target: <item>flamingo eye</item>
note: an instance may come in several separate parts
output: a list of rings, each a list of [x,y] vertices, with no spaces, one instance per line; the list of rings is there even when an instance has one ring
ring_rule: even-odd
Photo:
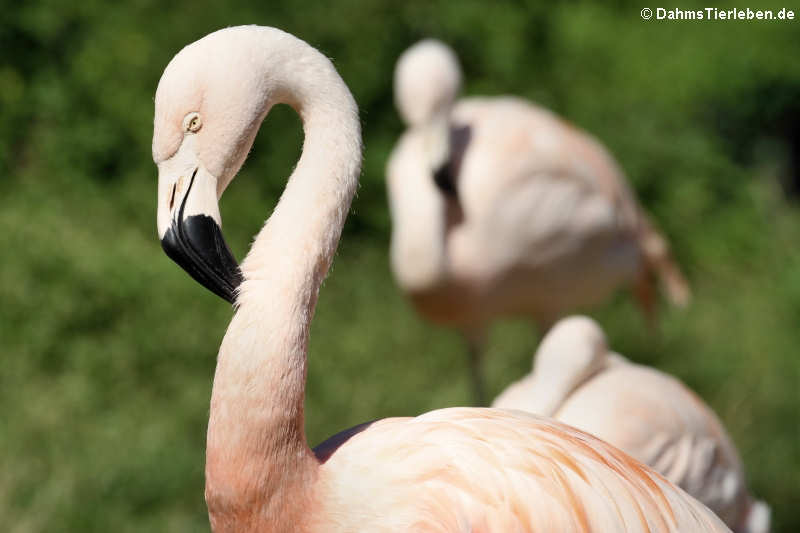
[[[202,120],[199,113],[193,112],[186,115],[183,120],[183,128],[185,132],[190,133],[194,133],[198,131],[202,126]]]

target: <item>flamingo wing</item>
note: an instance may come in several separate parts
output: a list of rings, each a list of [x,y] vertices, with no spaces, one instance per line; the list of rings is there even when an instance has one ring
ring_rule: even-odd
[[[554,421],[519,412],[494,409],[453,408],[434,411],[415,418],[381,420],[348,438],[322,466],[319,482],[323,495],[325,523],[316,524],[320,531],[417,531],[456,532],[615,531],[619,532],[728,531],[710,511],[657,474],[620,451],[587,434]]]

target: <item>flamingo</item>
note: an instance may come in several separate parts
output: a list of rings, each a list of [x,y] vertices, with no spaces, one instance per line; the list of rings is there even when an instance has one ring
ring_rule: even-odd
[[[387,186],[392,223],[391,266],[396,281],[422,315],[433,322],[459,328],[468,340],[473,384],[480,402],[484,401],[480,362],[487,324],[499,315],[529,316],[545,330],[566,312],[601,302],[620,286],[633,283],[638,301],[651,321],[654,314],[654,278],[659,277],[671,302],[683,306],[690,300],[690,288],[670,254],[666,239],[657,232],[637,202],[616,162],[598,141],[544,109],[517,97],[474,97],[455,101],[462,78],[456,54],[441,42],[427,38],[402,53],[394,72],[394,95],[399,114],[408,127],[395,146],[387,165]]]
[[[770,512],[765,503],[754,500],[747,489],[742,464],[736,449],[716,415],[697,395],[676,378],[652,368],[632,363],[620,355],[609,350],[605,335],[597,323],[588,317],[574,316],[559,321],[545,337],[536,353],[533,372],[508,387],[493,402],[493,407],[517,409],[553,418],[590,433],[619,448],[657,471],[705,504],[737,533],[765,533],[769,532]]]
[[[206,452],[206,501],[214,532],[344,532],[637,531],[729,531],[711,511],[660,476],[613,447],[585,433],[534,415],[486,408],[454,408],[433,411],[416,417],[383,419],[345,430],[311,450],[304,432],[304,399],[309,331],[321,282],[329,269],[358,180],[361,158],[360,125],[355,100],[329,60],[304,41],[275,28],[246,26],[221,29],[185,47],[169,63],[157,85],[152,156],[158,168],[158,233],[166,252],[198,281],[235,305],[235,312],[220,347],[212,390]],[[237,173],[268,110],[277,103],[290,104],[301,117],[305,134],[303,152],[275,209],[255,239],[240,268],[223,240],[218,203],[220,196]]]

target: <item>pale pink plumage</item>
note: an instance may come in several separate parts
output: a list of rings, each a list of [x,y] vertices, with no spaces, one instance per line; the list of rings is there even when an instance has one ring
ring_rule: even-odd
[[[219,194],[235,172],[268,108],[281,101],[296,107],[303,120],[306,137],[302,155],[272,216],[258,235],[241,267],[245,279],[239,290],[236,311],[220,348],[211,401],[206,464],[206,496],[212,528],[217,532],[335,532],[682,531],[727,531],[723,524],[703,506],[627,455],[577,430],[522,413],[483,409],[447,409],[408,419],[386,419],[359,427],[322,445],[315,454],[307,444],[304,429],[304,396],[309,328],[320,284],[328,270],[358,178],[361,149],[356,103],[329,61],[307,44],[277,29],[241,26],[216,32],[185,48],[172,60],[158,86],[153,150],[159,166],[159,234],[174,216],[173,203],[185,203],[184,190],[161,196],[162,191],[176,191],[181,172],[202,168],[208,179],[217,177]],[[194,112],[204,117],[203,129],[183,134],[183,141],[171,142],[169,116],[178,121]],[[255,106],[233,101],[218,107],[227,86],[250,87]],[[202,148],[209,139],[226,139],[237,144]],[[223,131],[209,131],[208,124],[227,123]],[[213,188],[207,185],[200,193],[205,199]]]
[[[588,432],[618,447],[659,472],[707,505],[735,531],[745,533],[765,533],[769,528],[769,510],[763,503],[754,501],[747,489],[739,455],[721,423],[711,409],[694,393],[674,377],[645,366],[634,364],[608,349],[603,332],[595,322],[585,317],[571,317],[557,323],[544,339],[536,354],[533,372],[507,388],[492,404],[496,407],[518,409],[556,419]]]
[[[325,496],[325,520],[341,521],[344,531],[492,531],[496,532],[649,531],[722,531],[726,530],[704,507],[625,454],[595,438],[551,420],[532,417],[520,412],[471,408],[451,408],[431,412],[412,419],[389,419],[378,421],[346,442],[321,466],[319,480]],[[338,531],[329,522],[323,530]],[[352,517],[361,517],[353,526]]]
[[[468,98],[455,101],[461,78],[455,54],[441,42],[426,40],[407,50],[399,60],[395,74],[395,96],[399,112],[409,126],[395,147],[387,167],[387,184],[392,220],[391,264],[396,280],[424,316],[435,322],[457,327],[475,339],[490,320],[503,315],[523,315],[547,326],[567,312],[602,302],[618,287],[634,284],[637,297],[649,315],[654,309],[653,277],[659,276],[672,302],[682,305],[689,301],[689,288],[669,252],[666,240],[655,230],[634,197],[614,159],[598,141],[543,108],[516,97]],[[454,192],[448,193],[436,187],[434,176],[443,169]]]

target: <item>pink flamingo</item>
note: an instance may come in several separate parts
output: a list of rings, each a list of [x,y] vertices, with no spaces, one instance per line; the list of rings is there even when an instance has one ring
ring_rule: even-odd
[[[516,97],[474,97],[456,101],[462,76],[455,53],[440,41],[425,40],[409,48],[398,60],[394,78],[396,107],[408,128],[396,145],[387,167],[387,183],[392,222],[391,264],[397,282],[423,316],[437,323],[459,328],[468,340],[474,386],[482,402],[480,359],[486,325],[500,315],[528,316],[546,328],[567,312],[601,302],[621,285],[634,284],[637,299],[650,317],[654,312],[654,278],[659,277],[671,301],[684,306],[690,298],[690,289],[671,256],[665,238],[657,232],[637,202],[616,162],[598,141],[548,111]]]
[[[415,418],[386,419],[351,428],[312,451],[304,433],[304,399],[309,331],[320,285],[331,263],[360,173],[361,139],[356,103],[330,61],[308,44],[277,29],[251,26],[222,29],[184,48],[167,66],[156,92],[153,155],[159,171],[158,230],[167,253],[199,281],[237,306],[220,348],[211,401],[207,441],[206,499],[214,532],[342,532],[637,531],[728,531],[704,506],[637,461],[593,437],[553,421],[503,410],[459,408],[434,411]],[[267,112],[277,102],[292,105],[302,118],[305,132],[304,150],[271,217],[260,231],[239,270],[222,238],[217,201],[240,167]]]
[[[736,449],[716,415],[696,394],[675,378],[652,368],[635,364],[609,349],[602,329],[591,318],[576,316],[560,320],[545,337],[536,353],[533,372],[511,385],[493,401],[493,407],[518,409],[555,419],[588,432],[619,448],[657,471],[705,504],[738,533],[765,533],[769,532],[770,512],[765,503],[755,500],[747,490],[742,464]]]

